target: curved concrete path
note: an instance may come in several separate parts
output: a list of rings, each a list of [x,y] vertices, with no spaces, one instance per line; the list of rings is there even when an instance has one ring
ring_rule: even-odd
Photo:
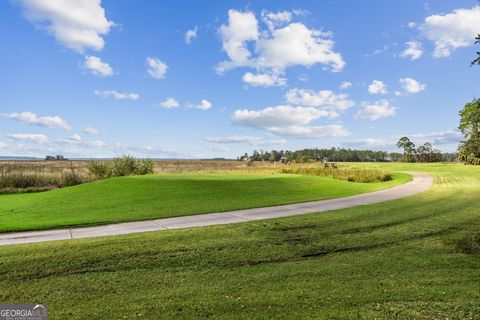
[[[90,227],[84,227],[65,229],[59,229],[25,232],[16,232],[0,234],[0,245],[31,243],[59,240],[75,239],[106,236],[153,231],[237,223],[249,221],[276,218],[321,212],[377,203],[411,196],[429,189],[433,182],[433,178],[429,175],[417,173],[410,173],[414,176],[411,181],[405,184],[374,192],[341,198],[270,207],[257,208],[225,212],[168,218],[135,222],[130,222]]]

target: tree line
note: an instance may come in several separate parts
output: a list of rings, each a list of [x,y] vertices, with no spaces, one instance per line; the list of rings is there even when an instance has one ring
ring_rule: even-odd
[[[338,148],[322,149],[316,148],[314,149],[305,149],[293,151],[285,150],[258,151],[256,150],[250,155],[247,153],[237,158],[237,160],[251,161],[260,161],[301,163],[318,161],[327,162],[396,162],[404,160],[404,154],[397,152],[378,151],[368,150],[359,150],[343,148]],[[440,153],[424,147],[423,145],[418,154],[418,162],[455,161],[455,154],[451,153]]]

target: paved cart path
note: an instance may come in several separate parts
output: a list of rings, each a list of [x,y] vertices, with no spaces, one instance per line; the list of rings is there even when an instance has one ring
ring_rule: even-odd
[[[354,207],[355,206],[372,204],[411,196],[429,189],[434,181],[430,175],[419,173],[411,173],[413,177],[411,181],[405,184],[374,192],[340,198],[285,205],[206,214],[168,218],[134,222],[130,222],[89,227],[20,232],[0,233],[0,245],[4,245],[30,243],[107,236],[134,233],[175,229],[237,223],[249,221],[278,218]]]

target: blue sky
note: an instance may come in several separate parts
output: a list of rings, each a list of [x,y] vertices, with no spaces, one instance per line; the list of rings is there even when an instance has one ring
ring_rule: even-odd
[[[407,134],[418,144],[429,141],[443,151],[453,151],[461,137],[456,130],[459,110],[467,102],[476,97],[480,70],[468,64],[474,57],[473,37],[480,32],[480,4],[473,0],[441,1],[376,1],[168,1],[68,0],[57,2],[46,0],[13,0],[0,2],[0,155],[37,156],[60,153],[70,157],[107,157],[130,153],[139,157],[182,158],[234,157],[253,150],[346,147],[365,149],[395,150],[396,139]]]

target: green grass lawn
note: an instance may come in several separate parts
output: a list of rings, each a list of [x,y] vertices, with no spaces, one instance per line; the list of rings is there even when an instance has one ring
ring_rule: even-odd
[[[480,312],[480,168],[453,164],[384,164],[391,170],[414,170],[435,175],[435,184],[431,190],[413,197],[372,205],[330,212],[238,224],[69,241],[0,247],[0,302],[5,303],[44,303],[48,305],[51,319],[343,319],[478,319]]]
[[[393,180],[387,182],[371,183],[354,183],[322,177],[295,175],[278,175],[202,174],[179,174],[113,178],[62,189],[39,193],[8,195],[0,195],[0,232],[57,228],[71,226],[91,225],[188,215],[275,205],[339,197],[374,191],[407,182],[411,176],[404,174],[395,174]]]

